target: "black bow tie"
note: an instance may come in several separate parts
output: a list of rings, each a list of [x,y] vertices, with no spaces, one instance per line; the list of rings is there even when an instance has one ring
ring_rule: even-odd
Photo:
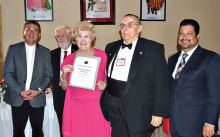
[[[126,47],[130,49],[132,48],[132,43],[128,45],[124,43],[122,43],[122,49],[124,49]]]

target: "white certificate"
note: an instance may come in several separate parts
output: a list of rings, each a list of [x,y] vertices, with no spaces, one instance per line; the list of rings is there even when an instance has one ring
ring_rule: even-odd
[[[100,57],[89,56],[81,55],[77,55],[75,58],[73,66],[74,70],[71,74],[69,84],[69,86],[73,86],[87,89],[94,90],[95,90],[97,76],[101,59]]]

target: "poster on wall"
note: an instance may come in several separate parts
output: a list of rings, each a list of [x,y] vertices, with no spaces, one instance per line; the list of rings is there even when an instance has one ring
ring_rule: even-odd
[[[80,0],[81,10],[81,21],[88,21],[96,25],[106,25],[115,24],[115,0]]]
[[[140,14],[140,19],[143,21],[165,21],[166,19],[166,0],[141,0],[140,9],[141,9]]]
[[[53,21],[53,0],[24,0],[25,6],[24,4],[25,8],[25,21],[29,20],[46,21]]]

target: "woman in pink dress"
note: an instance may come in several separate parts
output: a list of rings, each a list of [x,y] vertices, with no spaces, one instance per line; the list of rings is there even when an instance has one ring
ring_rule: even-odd
[[[106,74],[105,76],[107,56],[104,51],[94,48],[92,44],[95,40],[95,36],[94,25],[88,22],[84,21],[75,25],[73,32],[73,36],[79,48],[79,50],[68,56],[63,62],[60,68],[63,72],[60,82],[63,89],[66,90],[66,95],[63,114],[63,123],[62,127],[63,131],[63,136],[66,137],[111,137],[111,127],[109,122],[107,122],[102,114],[100,106],[100,100],[101,94],[104,89],[106,85],[105,80],[106,82]],[[100,57],[101,59],[97,77],[95,90],[91,90],[72,86],[69,86],[70,72],[74,72],[74,68],[72,66],[76,55],[84,55],[91,56]]]

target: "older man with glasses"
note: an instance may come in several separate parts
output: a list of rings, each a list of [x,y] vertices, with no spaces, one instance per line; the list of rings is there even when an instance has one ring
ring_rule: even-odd
[[[55,30],[55,37],[59,47],[51,51],[51,56],[53,69],[53,73],[52,88],[53,94],[54,108],[56,112],[58,118],[60,129],[61,137],[62,137],[62,126],[63,110],[66,91],[61,88],[60,80],[61,74],[62,76],[62,71],[60,70],[60,66],[66,57],[72,53],[78,50],[78,46],[77,45],[72,43],[72,31],[70,27],[65,25],[66,26],[58,26]]]
[[[168,106],[169,96],[168,69],[164,54],[164,46],[156,42],[139,37],[142,30],[142,25],[138,16],[132,14],[128,14],[123,17],[120,26],[120,30],[123,40],[121,40],[108,44],[105,51],[106,51],[108,57],[107,64],[107,87],[101,98],[101,106],[105,118],[111,122],[112,130],[112,137],[150,137],[156,127],[160,126],[162,122],[162,117],[168,116],[169,110],[169,104]]]

